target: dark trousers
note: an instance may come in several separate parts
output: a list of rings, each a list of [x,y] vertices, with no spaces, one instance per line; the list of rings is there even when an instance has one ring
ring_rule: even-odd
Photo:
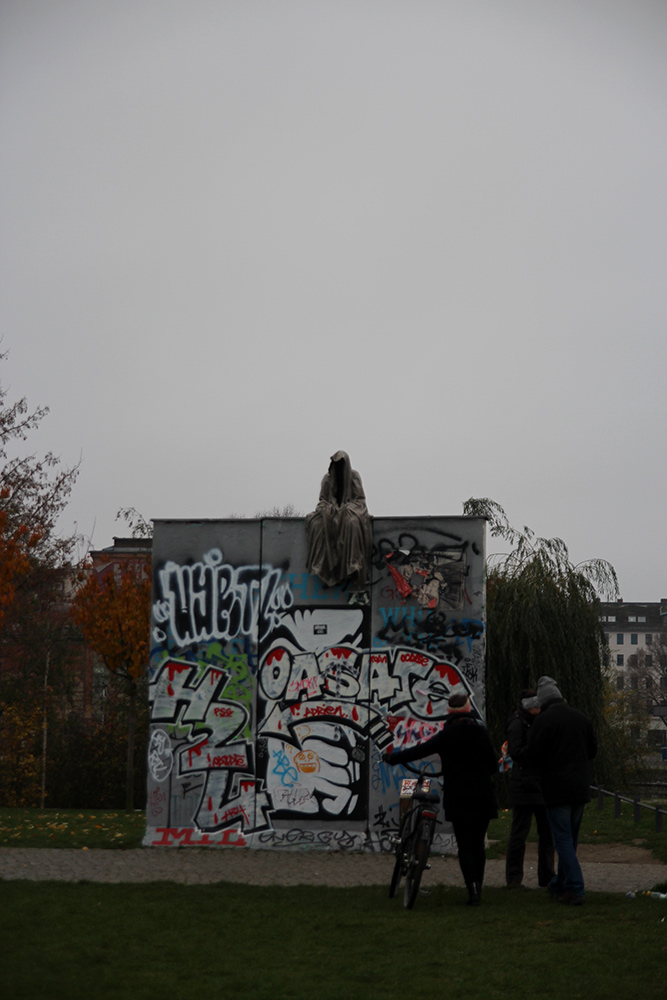
[[[451,821],[458,848],[458,858],[461,871],[466,884],[473,883],[482,884],[484,876],[486,856],[485,849],[485,840],[489,818],[469,817],[460,817]]]
[[[554,846],[552,834],[545,806],[533,805],[517,805],[512,808],[512,823],[506,857],[506,880],[508,884],[522,882],[524,873],[524,860],[526,845],[526,840],[530,830],[533,815],[535,816],[538,838],[538,882],[541,887],[547,886],[552,880],[554,873]]]

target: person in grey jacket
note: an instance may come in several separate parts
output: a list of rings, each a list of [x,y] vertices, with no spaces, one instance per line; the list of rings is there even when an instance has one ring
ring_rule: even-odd
[[[585,805],[590,799],[590,762],[597,754],[597,742],[592,723],[585,714],[566,704],[553,677],[541,676],[537,686],[537,696],[541,711],[530,729],[525,761],[540,772],[544,798],[558,859],[558,870],[548,890],[560,902],[573,905],[581,905],[585,898],[584,878],[577,856],[578,837]]]
[[[534,816],[538,835],[538,860],[537,873],[539,887],[548,887],[554,876],[554,848],[553,839],[542,792],[539,773],[525,762],[525,754],[530,730],[540,711],[535,689],[525,689],[522,693],[519,707],[509,719],[506,727],[507,751],[513,762],[509,777],[509,798],[512,809],[512,823],[506,857],[506,883],[509,888],[523,888],[523,883],[526,842]]]

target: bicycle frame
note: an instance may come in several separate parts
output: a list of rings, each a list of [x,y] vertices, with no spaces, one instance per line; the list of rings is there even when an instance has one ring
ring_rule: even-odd
[[[440,796],[435,792],[430,791],[430,779],[441,776],[441,771],[435,774],[427,773],[424,768],[416,769],[405,763],[406,768],[417,775],[417,779],[403,779],[401,789],[401,806],[405,803],[407,807],[400,817],[399,831],[396,841],[396,860],[389,890],[390,899],[395,896],[402,877],[405,876],[404,907],[411,910],[417,897],[423,871],[429,867],[428,858],[435,830],[437,812]]]

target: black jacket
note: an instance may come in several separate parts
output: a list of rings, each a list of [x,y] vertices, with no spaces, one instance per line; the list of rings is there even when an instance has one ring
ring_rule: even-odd
[[[514,763],[509,774],[510,806],[529,805],[544,805],[544,799],[541,786],[540,775],[536,768],[532,768],[525,762],[525,755],[530,728],[537,717],[520,708],[509,719],[506,728],[506,736],[508,743],[508,753]]]
[[[441,731],[428,740],[408,749],[395,751],[390,756],[391,764],[398,764],[424,758],[436,754],[440,757],[443,774],[443,803],[445,818],[450,821],[472,817],[490,819],[497,816],[497,809],[493,777],[497,772],[497,756],[485,727],[474,720],[469,713],[457,714],[448,717]]]
[[[529,765],[537,768],[540,772],[545,805],[553,806],[590,802],[590,788],[591,778],[589,761],[595,757],[597,750],[597,742],[592,724],[586,715],[568,705],[561,699],[555,699],[544,704],[530,730],[525,760]]]

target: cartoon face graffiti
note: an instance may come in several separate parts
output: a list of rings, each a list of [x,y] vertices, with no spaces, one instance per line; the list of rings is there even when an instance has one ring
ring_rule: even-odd
[[[295,754],[293,758],[293,762],[296,768],[304,774],[313,774],[319,772],[320,768],[320,760],[318,754],[311,750],[304,750]]]

